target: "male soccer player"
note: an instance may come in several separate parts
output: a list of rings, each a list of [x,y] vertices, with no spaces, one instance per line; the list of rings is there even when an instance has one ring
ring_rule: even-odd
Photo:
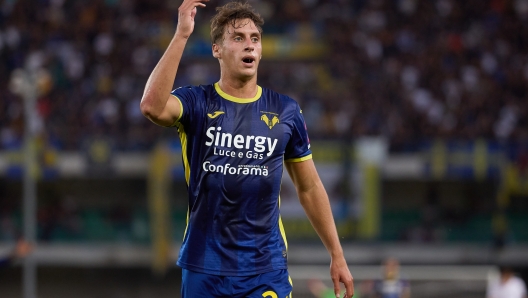
[[[410,298],[410,285],[408,280],[402,278],[400,274],[400,264],[398,260],[394,258],[390,257],[384,261],[383,272],[383,277],[375,282],[374,286],[374,290],[375,294],[374,297],[379,298]]]
[[[182,297],[291,297],[292,284],[287,271],[287,244],[279,213],[279,193],[284,163],[294,183],[301,203],[307,215],[331,256],[330,272],[337,298],[342,282],[346,290],[345,297],[353,297],[353,279],[346,263],[336,230],[327,194],[320,180],[311,157],[308,137],[301,110],[293,99],[257,85],[257,71],[262,51],[261,39],[263,19],[247,3],[231,2],[219,8],[211,23],[212,53],[219,62],[221,71],[219,81],[213,85],[185,86],[171,92],[179,63],[187,41],[194,29],[194,19],[198,7],[204,7],[209,0],[184,0],[179,9],[178,25],[174,37],[147,81],[141,104],[142,113],[157,125],[179,128],[189,203],[187,226],[177,264],[182,267]]]

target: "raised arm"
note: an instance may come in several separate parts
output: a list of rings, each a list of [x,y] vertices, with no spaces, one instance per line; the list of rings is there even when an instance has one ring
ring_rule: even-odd
[[[330,274],[334,285],[334,292],[339,298],[340,288],[340,283],[344,284],[346,289],[345,298],[349,298],[353,296],[354,291],[353,278],[348,268],[338,236],[327,193],[317,173],[313,160],[310,159],[302,162],[286,162],[285,165],[287,170],[295,185],[300,202],[313,226],[331,256]]]
[[[187,41],[194,29],[194,18],[198,7],[205,7],[204,3],[210,0],[184,0],[179,8],[178,23],[176,31],[168,47],[152,72],[146,84],[140,106],[142,113],[153,122],[162,126],[170,126],[177,120],[181,112],[180,104],[176,98],[170,94],[172,90],[178,67]]]

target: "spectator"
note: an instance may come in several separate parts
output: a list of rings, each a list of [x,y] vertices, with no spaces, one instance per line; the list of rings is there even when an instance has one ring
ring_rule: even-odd
[[[381,279],[374,282],[373,297],[378,298],[410,298],[410,286],[409,282],[401,277],[400,272],[400,265],[398,260],[394,258],[389,258],[385,260],[383,268],[383,275]]]
[[[487,290],[486,298],[527,298],[527,293],[526,286],[523,280],[515,275],[513,268],[504,264],[499,267],[500,274],[499,278],[489,282]]]
[[[304,42],[326,46],[327,55],[306,59],[301,57],[284,61],[269,55],[261,67],[261,83],[267,87],[282,92],[286,90],[298,99],[313,123],[321,124],[310,129],[313,138],[351,138],[369,135],[385,136],[391,143],[391,151],[415,150],[420,141],[438,137],[456,139],[490,138],[510,142],[526,141],[528,134],[526,101],[528,73],[528,31],[523,29],[528,14],[523,1],[332,1],[298,1],[286,4],[276,0],[268,0],[258,4],[274,24],[264,24],[266,34],[283,36],[294,44]],[[149,150],[156,139],[165,137],[129,108],[143,94],[139,82],[144,82],[171,36],[177,20],[177,6],[144,0],[114,1],[95,1],[88,4],[59,1],[40,2],[36,6],[26,0],[10,1],[0,9],[0,113],[5,116],[0,118],[0,150],[21,145],[21,103],[7,88],[10,75],[14,69],[25,66],[45,69],[53,81],[42,87],[37,106],[49,136],[62,150],[77,150],[82,146],[84,137],[90,137],[101,131],[116,140],[117,150]],[[185,61],[200,57],[200,62],[182,63],[177,85],[187,85],[204,78],[213,82],[216,64],[211,55],[206,34],[198,34],[190,42]],[[205,23],[215,11],[206,9],[198,23]],[[288,47],[279,41],[276,48]]]
[[[7,256],[0,258],[0,267],[6,267],[10,265],[15,261],[23,259],[33,251],[33,246],[28,242],[24,240],[19,240],[16,245],[15,247]]]

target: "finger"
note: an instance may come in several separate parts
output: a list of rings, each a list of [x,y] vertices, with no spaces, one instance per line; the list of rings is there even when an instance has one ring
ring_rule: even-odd
[[[180,9],[185,11],[187,10],[191,10],[197,7],[206,7],[206,4],[201,2],[209,2],[209,0],[192,0],[190,1],[185,1],[181,4]]]
[[[354,285],[352,280],[351,280],[344,283],[345,285],[345,289],[346,289],[344,297],[346,298],[350,298],[353,297],[354,293]]]
[[[197,0],[196,2],[195,0],[193,4],[192,2],[192,6],[195,7],[199,6],[202,7],[206,7],[206,4],[202,2],[209,2],[209,0]]]
[[[334,291],[335,297],[340,298],[340,290],[339,279],[334,279],[336,278],[332,279],[334,287]]]
[[[196,15],[197,11],[197,7],[206,7],[206,6],[203,2],[207,2],[210,0],[192,0],[188,1],[184,1],[180,7],[179,9],[179,13],[180,17],[184,17],[185,18],[189,17],[193,20]]]

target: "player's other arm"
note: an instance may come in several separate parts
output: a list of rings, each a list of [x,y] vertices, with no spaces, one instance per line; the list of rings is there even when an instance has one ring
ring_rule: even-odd
[[[347,298],[352,297],[354,291],[353,278],[348,268],[338,236],[327,193],[319,177],[312,159],[300,162],[286,162],[285,165],[287,170],[295,185],[300,202],[313,226],[331,256],[330,274],[334,285],[334,291],[337,296],[340,291],[340,282],[345,285]]]
[[[140,106],[142,113],[153,122],[162,126],[170,126],[178,119],[181,113],[181,108],[177,98],[170,95],[174,82],[179,64],[187,41],[194,29],[194,18],[196,14],[197,7],[205,7],[204,3],[210,0],[184,0],[179,8],[178,23],[176,31],[168,47],[152,72],[146,84]]]

